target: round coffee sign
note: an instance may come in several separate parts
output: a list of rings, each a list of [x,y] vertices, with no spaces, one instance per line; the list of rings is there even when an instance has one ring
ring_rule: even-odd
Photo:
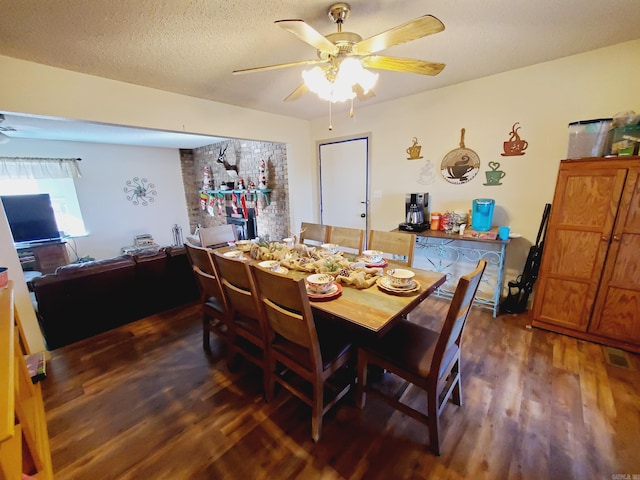
[[[465,147],[464,141],[465,129],[461,129],[461,136],[460,147],[449,152],[443,159],[441,165],[441,172],[443,177],[449,182],[455,184],[461,184],[466,183],[473,179],[478,173],[480,166],[480,160],[476,152]]]

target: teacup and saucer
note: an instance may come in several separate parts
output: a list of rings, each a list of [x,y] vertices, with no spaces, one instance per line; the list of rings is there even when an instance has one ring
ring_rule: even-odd
[[[330,243],[325,243],[321,245],[321,248],[329,253],[334,254],[338,252],[339,246],[338,244]]]
[[[313,274],[306,277],[305,281],[308,292],[312,294],[319,295],[325,295],[331,292],[334,287],[334,276],[327,274]]]
[[[385,278],[385,282],[388,287],[396,289],[402,289],[402,290],[414,288],[416,284],[414,279],[415,275],[413,271],[405,269],[396,268],[387,270]]]
[[[363,259],[366,264],[378,264],[383,262],[383,252],[378,250],[365,250],[361,253],[363,253]]]

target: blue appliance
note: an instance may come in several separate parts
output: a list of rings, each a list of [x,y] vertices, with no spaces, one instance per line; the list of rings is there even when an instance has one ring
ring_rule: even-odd
[[[472,229],[478,231],[489,231],[492,225],[495,202],[495,200],[493,199],[480,198],[482,199],[474,199],[472,202]]]

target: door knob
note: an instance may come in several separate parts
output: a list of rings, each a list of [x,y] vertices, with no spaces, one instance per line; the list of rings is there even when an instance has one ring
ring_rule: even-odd
[[[367,217],[366,216],[366,214],[365,213],[361,213],[360,217],[363,218]]]

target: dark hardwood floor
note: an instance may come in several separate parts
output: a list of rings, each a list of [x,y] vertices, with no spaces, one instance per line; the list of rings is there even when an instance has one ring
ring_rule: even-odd
[[[371,398],[363,411],[356,409],[350,396],[326,416],[320,443],[311,441],[310,408],[281,389],[269,405],[262,400],[260,372],[247,363],[229,373],[219,342],[213,340],[211,357],[202,350],[199,308],[194,305],[150,317],[81,342],[53,351],[43,389],[56,479],[467,479],[640,479],[640,362],[638,356],[537,329],[528,329],[526,315],[503,315],[495,319],[485,310],[473,309],[463,339],[462,408],[449,403],[442,416],[442,456],[436,457],[428,450],[426,427]],[[424,395],[385,376],[381,381],[416,405],[424,401]],[[446,309],[446,302],[429,298],[420,308]]]

